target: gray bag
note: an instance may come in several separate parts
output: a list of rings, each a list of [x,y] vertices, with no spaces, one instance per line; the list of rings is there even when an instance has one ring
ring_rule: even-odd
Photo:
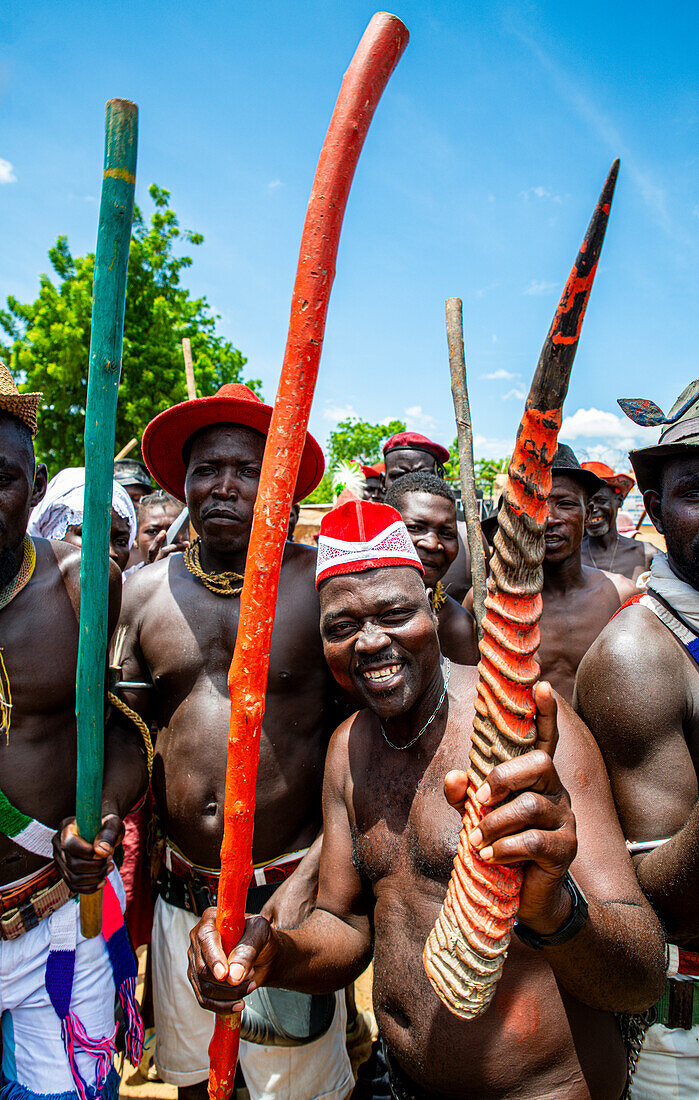
[[[336,999],[335,994],[311,995],[274,988],[261,987],[245,997],[245,1005],[241,1021],[240,1039],[262,1045],[290,1047],[305,1045],[325,1034],[331,1025],[334,1016]]]

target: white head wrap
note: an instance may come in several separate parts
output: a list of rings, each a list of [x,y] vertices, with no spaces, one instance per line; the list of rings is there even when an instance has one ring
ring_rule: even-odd
[[[83,522],[85,483],[85,467],[64,468],[50,480],[44,498],[33,510],[30,516],[28,527],[29,534],[59,541],[63,539],[69,526],[80,526]],[[113,485],[112,506],[114,511],[129,523],[129,548],[134,544],[137,528],[135,511],[132,501],[124,487],[114,480]]]

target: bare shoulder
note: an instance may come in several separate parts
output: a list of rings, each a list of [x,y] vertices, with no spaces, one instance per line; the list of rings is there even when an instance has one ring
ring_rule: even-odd
[[[122,619],[127,619],[133,617],[135,611],[146,612],[153,601],[169,587],[169,582],[172,572],[183,570],[183,556],[178,553],[142,567],[130,575],[126,580],[123,587],[122,608]]]
[[[600,570],[608,579],[613,585],[618,597],[620,606],[633,596],[638,594],[638,589],[636,585],[633,581],[619,573],[610,572],[606,570]]]
[[[317,557],[317,551],[312,547],[301,543],[287,542],[285,545],[282,566],[285,575],[293,576],[295,582],[300,580],[309,584],[315,589],[315,576]]]
[[[637,603],[621,610],[600,634],[581,662],[576,681],[575,708],[589,727],[604,753],[617,751],[626,757],[632,747],[638,757],[655,742],[664,738],[669,727],[680,726],[687,704],[686,664],[679,643],[650,610]]]

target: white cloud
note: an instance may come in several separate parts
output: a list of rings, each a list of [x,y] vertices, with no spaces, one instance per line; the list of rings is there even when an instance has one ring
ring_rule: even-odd
[[[656,442],[658,433],[657,428],[641,428],[622,415],[593,408],[588,409],[580,408],[570,416],[564,417],[560,433],[561,437],[570,440],[602,438],[607,442],[603,445],[615,447],[623,451],[643,443],[648,444]]]
[[[502,368],[499,368],[494,371],[481,376],[482,379],[489,380],[511,380],[519,376],[518,374],[510,372]],[[492,337],[496,342],[497,338]]]
[[[514,387],[505,394],[503,395],[502,400],[507,400],[511,399],[524,400],[526,396],[525,390],[521,387]]]
[[[520,192],[520,196],[526,201],[533,197],[540,199],[546,199],[559,204],[563,201],[561,196],[552,192],[540,185],[529,188],[530,189]]]
[[[475,291],[475,298],[481,299],[487,294],[499,287],[499,280],[480,288]]]
[[[282,181],[278,179],[274,179],[268,183],[267,188],[269,192],[271,192],[283,186]]]
[[[0,157],[0,185],[17,182],[17,178],[14,172],[14,167],[10,161]]]
[[[497,343],[498,342],[498,338],[497,334],[492,334],[492,341],[493,343]]]
[[[547,295],[556,289],[557,284],[553,282],[532,280],[528,286],[524,289],[523,294],[531,296],[536,296]]]
[[[407,430],[419,432],[425,434],[434,429],[436,423],[433,417],[425,413],[420,405],[415,405],[404,410],[404,414]]]
[[[338,405],[328,405],[323,411],[322,415],[325,420],[336,423],[349,417],[358,417],[357,412],[351,404],[347,404],[342,406]]]
[[[505,439],[501,439],[475,434],[474,439],[474,458],[501,458],[511,454],[515,440],[509,438]]]

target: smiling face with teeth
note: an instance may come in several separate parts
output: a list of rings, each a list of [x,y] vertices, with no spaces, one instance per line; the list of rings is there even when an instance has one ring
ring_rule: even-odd
[[[411,567],[391,566],[328,578],[320,585],[321,631],[326,659],[335,679],[383,720],[406,714],[420,701],[434,680],[439,678],[440,653],[435,620],[420,573]]]

